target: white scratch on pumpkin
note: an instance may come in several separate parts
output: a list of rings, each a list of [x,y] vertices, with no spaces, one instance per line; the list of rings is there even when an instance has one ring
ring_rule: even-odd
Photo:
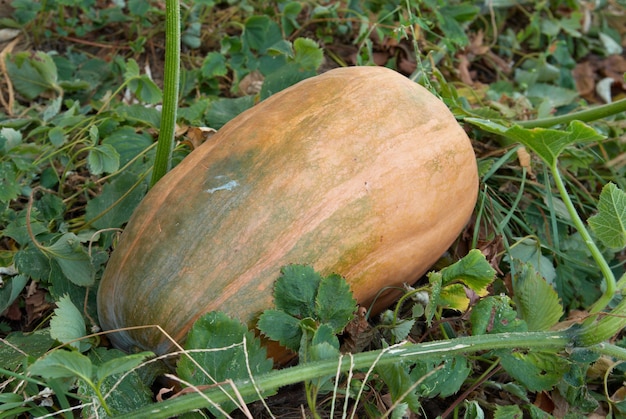
[[[235,187],[240,186],[238,182],[234,180],[232,180],[220,186],[214,188],[208,189],[205,191],[211,194],[218,191],[225,190],[232,191]]]

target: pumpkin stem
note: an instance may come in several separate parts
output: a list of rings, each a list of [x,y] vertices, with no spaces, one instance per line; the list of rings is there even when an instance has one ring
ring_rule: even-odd
[[[180,72],[180,7],[179,0],[166,0],[166,43],[163,92],[163,100],[160,129],[155,160],[153,167],[151,182],[151,186],[153,185],[168,172],[171,166],[171,157],[176,120]]]

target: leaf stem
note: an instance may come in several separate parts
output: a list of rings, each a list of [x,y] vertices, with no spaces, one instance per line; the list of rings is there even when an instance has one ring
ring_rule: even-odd
[[[302,364],[281,370],[274,370],[266,374],[254,377],[254,382],[248,379],[235,382],[241,397],[257,395],[257,389],[269,393],[283,386],[326,376],[334,376],[338,369],[344,372],[355,370],[368,370],[375,364],[379,366],[391,365],[404,360],[435,358],[498,349],[536,348],[562,350],[569,346],[574,336],[570,330],[553,332],[539,332],[505,333],[463,337],[447,340],[430,342],[419,344],[400,344],[381,350],[355,354],[351,356],[352,362],[343,362],[343,357]],[[166,418],[208,406],[207,397],[215,403],[226,401],[228,395],[222,391],[233,392],[230,388],[212,388],[200,394],[193,393],[155,404],[148,405],[122,415],[117,418],[140,418],[153,419]],[[626,358],[626,353],[620,355]]]
[[[626,112],[626,98],[624,98],[609,104],[606,104],[575,112],[563,115],[532,120],[522,121],[515,121],[516,124],[525,128],[546,128],[562,124],[567,124],[572,121],[576,120],[584,122],[588,122],[602,119],[615,114]]]
[[[575,208],[557,167],[557,159],[549,166],[551,171],[557,188],[566,207],[574,225],[579,233],[601,271],[605,280],[605,284],[606,288],[602,295],[592,306],[589,310],[590,314],[596,314],[603,310],[613,298],[616,290],[616,279],[610,267],[593,240],[586,227]]]
[[[168,172],[171,166],[171,158],[176,120],[180,72],[180,7],[179,0],[166,0],[166,43],[163,92],[163,102],[159,135],[156,154],[151,181],[151,187],[162,177]]]

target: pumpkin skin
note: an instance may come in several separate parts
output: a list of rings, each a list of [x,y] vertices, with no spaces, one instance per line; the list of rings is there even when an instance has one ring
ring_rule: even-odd
[[[196,149],[151,189],[132,216],[106,268],[98,290],[99,319],[104,330],[158,324],[181,343],[195,320],[208,311],[221,310],[251,326],[260,312],[272,306],[273,284],[285,264],[309,264],[323,274],[338,273],[346,278],[359,304],[369,306],[381,289],[415,282],[452,244],[468,220],[476,203],[478,183],[476,160],[469,139],[444,104],[424,88],[393,71],[382,67],[353,67],[336,69],[306,80],[276,94],[231,120],[205,143]],[[151,350],[162,355],[173,346],[155,327],[110,334],[113,345],[124,350]],[[397,297],[397,291],[375,300],[374,313],[385,308]]]

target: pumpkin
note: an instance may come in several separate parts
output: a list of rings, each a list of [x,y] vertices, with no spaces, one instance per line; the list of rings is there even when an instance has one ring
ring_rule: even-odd
[[[415,282],[452,244],[470,217],[476,201],[478,184],[476,160],[470,141],[446,106],[427,90],[394,71],[380,67],[337,68],[283,90],[234,118],[157,183],[136,209],[111,256],[99,286],[98,304],[100,324],[105,330],[159,324],[176,340],[182,342],[195,320],[208,311],[220,310],[251,326],[262,310],[272,307],[273,284],[286,264],[309,264],[322,274],[338,273],[346,278],[358,302],[364,307],[374,303],[374,313],[388,306],[397,295],[375,299],[381,289]],[[116,332],[110,336],[114,345],[122,350],[145,349],[165,354],[172,343],[154,327]]]

